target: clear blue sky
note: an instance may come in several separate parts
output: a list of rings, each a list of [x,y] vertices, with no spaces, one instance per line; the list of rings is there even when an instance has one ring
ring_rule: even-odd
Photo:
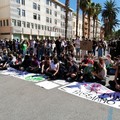
[[[70,7],[74,10],[76,11],[76,1],[78,0],[70,0]],[[99,3],[103,6],[101,7],[103,7],[106,0],[92,0],[92,2]],[[115,0],[117,7],[120,7],[120,0]],[[118,18],[120,21],[120,12],[119,12],[117,20]],[[60,2],[65,3],[65,0],[59,0]],[[101,21],[101,15],[100,13],[99,18]],[[119,28],[115,28],[118,29],[120,29],[120,25]]]

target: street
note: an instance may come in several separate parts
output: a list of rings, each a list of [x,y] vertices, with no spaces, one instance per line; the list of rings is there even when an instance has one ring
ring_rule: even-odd
[[[119,118],[119,109],[114,108],[101,104],[97,103],[81,98],[66,93],[61,91],[56,88],[49,90],[44,89],[37,86],[34,83],[26,81],[16,78],[8,76],[0,75],[0,120],[118,120]]]

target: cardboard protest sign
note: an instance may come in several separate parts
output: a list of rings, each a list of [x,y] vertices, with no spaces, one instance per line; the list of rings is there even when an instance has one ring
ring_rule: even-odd
[[[87,50],[91,51],[92,49],[93,43],[94,42],[90,41],[84,40],[86,41],[80,41],[80,49],[83,50]]]

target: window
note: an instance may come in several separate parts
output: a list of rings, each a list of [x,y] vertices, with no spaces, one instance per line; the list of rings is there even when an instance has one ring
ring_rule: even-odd
[[[73,22],[73,28],[75,28],[75,22]]]
[[[35,24],[35,29],[37,29],[37,24]]]
[[[79,29],[81,29],[81,24],[79,24]]]
[[[3,22],[3,26],[6,26],[5,21],[4,19]]]
[[[38,29],[40,29],[40,25],[38,25]]]
[[[21,0],[22,5],[25,5],[25,0]]]
[[[20,0],[16,0],[16,2],[20,4]]]
[[[57,20],[55,18],[55,24],[57,24]]]
[[[34,13],[33,15],[33,19],[37,19],[37,14]]]
[[[47,27],[48,26],[45,26],[45,31]]]
[[[34,29],[34,24],[32,22],[31,25],[32,29]]]
[[[57,12],[55,10],[55,15],[57,18]]]
[[[49,14],[49,10],[50,9],[46,8],[46,13]]]
[[[57,4],[55,2],[55,7],[57,10]]]
[[[44,30],[44,26],[42,24],[42,30]]]
[[[47,31],[49,31],[49,26],[47,26]]]
[[[50,23],[49,22],[49,18],[47,17],[46,17],[46,22]]]
[[[23,28],[24,27],[26,27],[26,22],[24,20],[22,23]]]
[[[21,12],[20,8],[17,8],[18,15],[20,16],[21,14]]]
[[[37,4],[35,3],[33,3],[33,9],[37,9]]]
[[[6,21],[6,25],[9,26],[9,20],[7,19]]]
[[[52,6],[52,2],[50,0],[50,6]]]
[[[16,20],[14,19],[12,19],[12,26],[16,26]]]
[[[40,15],[38,13],[38,20],[40,20]]]
[[[2,19],[0,22],[0,26],[2,26]]]
[[[52,15],[52,10],[50,10],[50,15]]]
[[[22,10],[22,16],[26,17],[25,16],[25,10]]]
[[[50,23],[52,23],[52,18],[50,18]]]
[[[52,27],[50,27],[50,31],[52,31]]]
[[[17,22],[17,26],[21,27],[21,21],[19,19]]]
[[[30,24],[31,23],[27,22],[27,27],[30,28]]]
[[[38,9],[40,12],[40,5],[38,5]]]
[[[50,0],[46,0],[46,4],[49,5]]]

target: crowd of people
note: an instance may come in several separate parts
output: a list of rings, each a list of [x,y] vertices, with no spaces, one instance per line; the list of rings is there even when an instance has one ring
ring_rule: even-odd
[[[49,80],[60,79],[64,79],[69,82],[75,81],[84,82],[82,81],[89,82],[96,82],[100,83],[103,85],[107,84],[106,83],[106,79],[107,75],[111,74],[115,75],[115,79],[114,80],[109,82],[110,86],[115,90],[120,91],[120,52],[114,57],[107,53],[106,55],[106,50],[108,50],[110,45],[106,45],[108,43],[102,40],[96,41],[95,38],[92,42],[92,49],[91,51],[83,50],[80,49],[80,40],[79,38],[74,40],[68,41],[65,40],[60,37],[58,39],[54,40],[20,40],[22,41],[16,40],[0,40],[0,44],[2,51],[0,55],[0,70],[4,70],[10,67],[14,68],[18,70],[31,72],[33,73],[37,73],[44,74],[49,77],[48,78]],[[86,40],[83,36],[82,40]]]

